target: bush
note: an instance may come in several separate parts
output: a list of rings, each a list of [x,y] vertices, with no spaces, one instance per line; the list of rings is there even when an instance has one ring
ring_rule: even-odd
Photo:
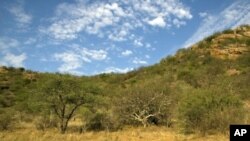
[[[96,131],[100,131],[105,130],[110,131],[114,131],[118,129],[119,129],[119,125],[117,121],[114,117],[114,116],[109,115],[111,114],[100,112],[98,112],[94,114],[90,117],[89,118],[85,126],[85,127],[87,130]]]
[[[250,39],[248,38],[245,42],[245,43],[249,48],[250,44]]]
[[[233,34],[235,32],[231,29],[226,29],[228,30],[225,30],[221,33],[224,34]]]
[[[50,117],[46,115],[47,116],[40,116],[40,117],[36,119],[35,123],[36,129],[44,131],[45,130],[49,128],[54,128],[58,127],[58,123],[56,119],[54,117]]]
[[[205,41],[210,42],[219,35],[222,33],[219,32],[214,33],[213,35],[209,36],[204,39]]]
[[[200,85],[197,80],[194,74],[189,70],[188,71],[186,70],[180,70],[182,71],[178,72],[177,77],[179,80],[183,80],[187,83],[196,88],[199,87],[200,87]]]
[[[116,113],[119,117],[120,123],[126,125],[142,125],[146,127],[153,124],[154,125],[163,125],[170,126],[172,117],[171,109],[172,105],[173,105],[172,100],[170,97],[170,90],[171,89],[166,86],[162,85],[162,87],[157,87],[157,85],[162,84],[164,84],[164,82],[159,80],[157,83],[151,82],[147,84],[141,86],[137,86],[128,90],[123,92],[123,96],[116,101]]]
[[[222,94],[215,91],[207,90],[197,90],[192,93],[183,99],[182,100],[179,106],[179,118],[184,128],[184,132],[200,132],[204,134],[212,131],[219,132],[223,132],[227,131],[230,124],[234,123],[238,123],[244,120],[244,115],[243,106],[240,100],[236,97],[232,95]]]
[[[198,48],[209,48],[211,44],[210,42],[212,41],[208,42],[202,41],[198,43]],[[213,39],[208,39],[211,40]]]
[[[0,131],[5,130],[9,130],[13,128],[14,128],[15,124],[15,121],[13,115],[15,114],[11,111],[7,111],[9,112],[1,110],[0,113]]]
[[[15,95],[10,91],[8,90],[3,91],[2,92],[0,91],[1,92],[0,97],[0,107],[6,107],[4,108],[9,107],[10,107],[14,105],[15,101]],[[7,85],[6,87],[8,87]]]
[[[232,45],[237,43],[239,41],[235,38],[229,38],[227,39],[222,41],[220,44],[223,48],[227,47],[228,45]]]

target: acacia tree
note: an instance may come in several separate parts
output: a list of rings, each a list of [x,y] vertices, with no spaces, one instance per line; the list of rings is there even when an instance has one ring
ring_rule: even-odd
[[[55,79],[52,80],[45,85],[44,92],[46,99],[47,102],[49,106],[54,112],[55,114],[60,120],[59,125],[60,123],[60,129],[61,133],[65,133],[67,129],[68,125],[68,123],[73,116],[76,110],[82,105],[86,102],[86,92],[84,92],[80,85],[80,83],[77,79],[77,78],[59,76]]]

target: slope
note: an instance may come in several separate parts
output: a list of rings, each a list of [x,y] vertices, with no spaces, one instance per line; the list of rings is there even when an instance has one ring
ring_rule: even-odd
[[[232,30],[230,29],[210,36],[188,48],[178,50],[176,54],[165,58],[155,65],[147,67],[143,67],[125,74],[102,74],[90,77],[86,76],[79,77],[66,74],[39,73],[30,71],[23,68],[0,67],[0,113],[1,119],[0,124],[12,121],[23,121],[37,124],[36,120],[43,118],[40,122],[51,122],[51,116],[47,115],[52,113],[46,101],[45,102],[42,88],[47,85],[47,82],[52,81],[58,77],[69,78],[81,83],[81,87],[84,91],[93,95],[87,103],[77,111],[76,116],[83,121],[79,127],[83,127],[89,130],[116,129],[127,125],[139,125],[143,122],[123,115],[135,115],[123,108],[131,105],[142,111],[148,110],[150,115],[154,115],[153,118],[146,119],[146,124],[165,125],[169,127],[174,127],[180,124],[189,130],[191,126],[181,122],[187,120],[186,114],[190,114],[192,118],[196,115],[195,119],[199,117],[200,122],[191,127],[195,131],[207,132],[211,129],[215,129],[224,133],[229,123],[237,122],[242,123],[250,123],[250,120],[247,114],[250,108],[250,26],[246,25]],[[237,109],[239,114],[241,110],[245,118],[228,117],[228,119],[223,120],[218,113],[229,114],[233,114],[238,113],[227,109]],[[164,111],[157,115],[153,113],[156,107],[163,107],[156,103],[163,103]],[[211,125],[205,125],[204,120],[208,121],[215,122],[221,127],[215,127]],[[161,98],[154,102],[156,96],[161,94]],[[197,105],[191,105],[186,105],[189,101]],[[43,128],[47,128],[47,125],[42,124]],[[212,106],[217,102],[217,107]],[[150,103],[148,107],[144,103]],[[139,109],[142,107],[146,107],[146,109]],[[213,112],[208,110],[213,108]],[[218,108],[223,110],[218,112]],[[149,98],[153,95],[153,99]],[[134,100],[134,104],[130,102]],[[3,129],[8,127],[0,127]],[[193,110],[198,109],[198,112]],[[185,113],[189,111],[192,113]],[[138,101],[133,99],[139,99]],[[198,108],[203,107],[203,109]]]

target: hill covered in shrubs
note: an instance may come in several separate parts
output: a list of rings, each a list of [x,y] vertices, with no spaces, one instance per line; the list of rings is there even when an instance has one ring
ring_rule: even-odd
[[[232,30],[230,29],[210,36],[188,48],[178,50],[176,54],[165,58],[155,65],[147,67],[143,67],[125,74],[101,74],[93,76],[74,76],[66,74],[52,73],[41,73],[29,71],[22,68],[4,67],[0,67],[0,130],[14,130],[22,127],[23,123],[31,123],[39,130],[45,130],[49,128],[57,128],[62,134],[69,130],[81,132],[88,131],[99,131],[103,130],[114,131],[121,129],[126,126],[140,126],[147,127],[152,125],[169,127],[185,132],[194,132],[209,133],[220,132],[224,133],[228,132],[229,124],[242,123],[250,123],[249,113],[250,105],[250,26],[245,25]],[[69,124],[73,121],[79,121],[77,125]]]

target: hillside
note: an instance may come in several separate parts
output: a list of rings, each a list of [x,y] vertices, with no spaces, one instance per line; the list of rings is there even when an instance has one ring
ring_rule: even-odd
[[[28,124],[35,127],[39,130],[46,130],[50,128],[58,128],[62,131],[64,125],[69,132],[78,131],[82,132],[89,131],[99,131],[104,130],[115,131],[123,128],[127,126],[142,126],[147,127],[151,125],[165,126],[184,133],[228,133],[228,124],[237,123],[245,123],[250,124],[249,110],[250,106],[250,26],[246,25],[232,30],[230,29],[210,36],[188,48],[178,50],[176,54],[165,58],[155,65],[147,67],[143,67],[125,74],[102,74],[90,77],[86,76],[75,76],[63,74],[41,73],[29,71],[22,68],[0,67],[0,130],[17,130],[23,128]],[[72,120],[79,120],[78,125],[71,125]],[[71,116],[71,109],[76,107]],[[60,113],[62,107],[64,110]]]

